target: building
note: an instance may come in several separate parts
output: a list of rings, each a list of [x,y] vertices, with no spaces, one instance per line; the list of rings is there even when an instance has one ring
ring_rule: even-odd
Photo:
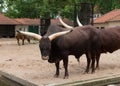
[[[99,29],[103,29],[108,27],[119,26],[120,26],[120,9],[115,9],[105,14],[98,18],[94,19],[94,26],[98,28]]]
[[[101,13],[97,13],[93,15],[94,20],[95,19],[101,17],[103,15]]]
[[[20,18],[12,19],[7,17],[3,14],[0,13],[0,37],[15,37],[16,30],[20,30],[24,31],[33,32],[39,34],[40,34],[40,30],[42,29],[40,25],[41,21],[41,19],[39,18],[35,19],[25,18]],[[58,21],[60,20],[57,19],[51,19],[51,24],[55,24],[61,26],[63,25]],[[67,24],[73,26],[73,21],[71,21],[65,18],[63,18],[63,21]]]
[[[14,21],[14,20],[7,17],[0,13],[0,37],[14,37],[15,35],[15,26],[18,25],[20,24],[16,21]]]
[[[36,19],[24,18],[16,18],[18,19],[13,19],[20,23],[20,24],[15,26],[15,30],[20,30],[24,31],[33,32],[39,34],[40,30],[39,32],[40,27],[39,29],[40,23],[40,19]]]

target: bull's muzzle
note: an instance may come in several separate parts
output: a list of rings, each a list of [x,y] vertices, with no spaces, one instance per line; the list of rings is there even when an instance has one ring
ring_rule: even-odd
[[[49,56],[42,56],[42,60],[48,60],[49,58]]]

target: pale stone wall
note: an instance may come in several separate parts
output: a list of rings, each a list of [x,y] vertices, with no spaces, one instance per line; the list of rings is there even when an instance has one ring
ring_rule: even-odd
[[[120,26],[120,21],[115,21],[117,22],[113,21],[115,22],[110,22],[104,23],[94,24],[94,26],[98,28],[98,26],[100,30],[102,27],[107,28],[109,27]]]
[[[120,26],[120,21],[116,21],[112,22],[109,22],[109,25],[107,26],[111,27],[116,26]]]
[[[99,29],[104,28],[102,27],[107,28],[108,27],[108,23],[98,23],[100,24],[95,24],[93,25]]]
[[[16,31],[19,30],[24,31],[28,31],[28,27],[30,26],[24,25],[16,25],[15,28],[15,33],[16,35]]]

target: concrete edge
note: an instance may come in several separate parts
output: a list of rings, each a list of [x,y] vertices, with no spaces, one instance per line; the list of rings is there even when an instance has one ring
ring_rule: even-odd
[[[113,75],[99,78],[97,78],[86,80],[77,81],[68,83],[57,83],[45,85],[48,86],[102,86],[114,83],[116,83],[120,82],[120,74],[116,74],[118,75]]]
[[[10,81],[14,83],[15,82],[23,86],[40,86],[38,85],[37,85],[34,83],[28,81],[24,79],[22,79],[14,75],[6,73],[7,72],[0,71],[0,75]]]
[[[55,83],[44,85],[47,86],[101,86],[109,84],[116,83],[120,82],[120,74],[115,74],[117,75],[113,75],[104,77],[97,78],[86,80],[77,81],[73,82],[65,83]],[[6,73],[7,72],[0,71],[0,75],[3,76],[3,77],[8,79],[9,80],[17,83],[21,85],[19,86],[40,86],[36,84],[28,81],[24,79],[20,79],[22,78],[17,77],[14,75]]]

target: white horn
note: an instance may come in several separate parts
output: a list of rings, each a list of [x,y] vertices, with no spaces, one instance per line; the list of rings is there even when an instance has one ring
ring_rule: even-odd
[[[60,23],[66,28],[72,28],[74,27],[70,26],[63,22],[60,16],[58,16]]]
[[[42,37],[41,35],[34,33],[30,32],[18,31],[17,32],[22,34],[28,36],[32,37],[40,41]]]
[[[77,22],[79,26],[83,26],[79,20],[78,15],[77,16]]]
[[[69,30],[65,31],[59,32],[53,34],[49,36],[49,38],[51,41],[57,37],[61,36],[73,31],[74,30]]]

